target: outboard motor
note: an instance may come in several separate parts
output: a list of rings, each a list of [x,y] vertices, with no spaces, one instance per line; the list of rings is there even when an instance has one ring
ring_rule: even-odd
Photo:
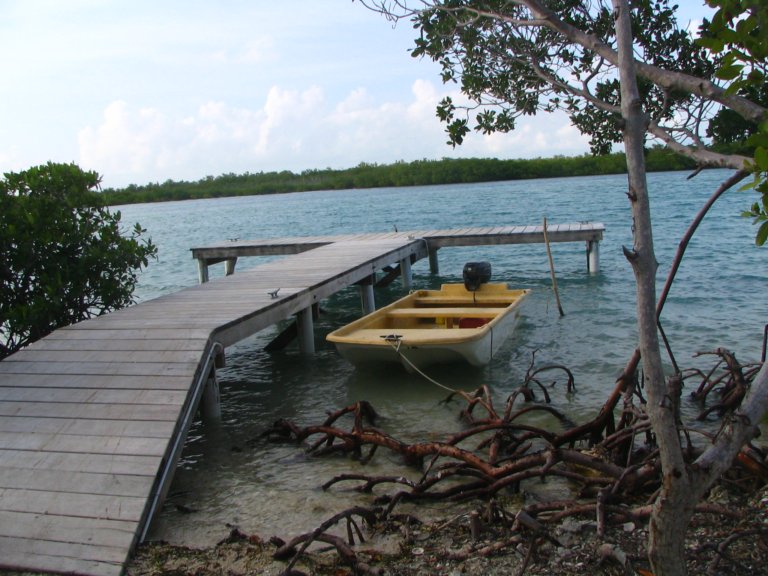
[[[463,274],[464,285],[467,290],[473,292],[479,289],[480,285],[489,281],[491,277],[491,266],[490,262],[469,262],[464,265]]]

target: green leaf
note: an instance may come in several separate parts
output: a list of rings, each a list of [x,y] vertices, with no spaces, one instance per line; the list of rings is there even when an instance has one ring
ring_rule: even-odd
[[[752,146],[766,148],[768,148],[768,132],[758,132],[753,134],[747,139],[747,143]]]
[[[768,238],[768,221],[765,221],[760,227],[756,236],[756,245],[763,246]]]
[[[715,53],[721,53],[725,46],[723,41],[717,38],[704,37],[699,39],[695,42],[701,46],[710,50]]]
[[[741,73],[744,67],[743,65],[739,64],[735,64],[718,69],[716,73],[717,77],[723,80],[732,80],[738,77]]]
[[[754,158],[756,166],[762,171],[768,171],[768,148],[760,147],[755,150],[755,154]]]

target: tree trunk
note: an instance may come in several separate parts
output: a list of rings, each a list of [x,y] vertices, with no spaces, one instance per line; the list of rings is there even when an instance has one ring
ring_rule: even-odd
[[[657,328],[655,283],[657,266],[654,252],[649,198],[647,186],[644,153],[644,140],[648,120],[645,115],[638,89],[633,54],[629,7],[627,0],[613,0],[621,87],[621,106],[624,123],[624,142],[627,161],[629,192],[634,224],[634,245],[632,250],[625,249],[625,253],[632,265],[637,284],[637,313],[639,345],[643,366],[643,383],[648,399],[647,409],[659,448],[663,478],[662,492],[654,504],[649,533],[649,558],[655,576],[678,575],[685,574],[684,537],[697,498],[687,490],[689,483],[678,434],[676,412],[674,408],[677,399],[671,398],[664,377]]]
[[[690,483],[671,474],[663,472],[664,478],[663,487],[653,506],[649,525],[648,556],[654,576],[682,576],[687,573],[685,558],[685,536],[696,504],[701,496],[688,489]]]

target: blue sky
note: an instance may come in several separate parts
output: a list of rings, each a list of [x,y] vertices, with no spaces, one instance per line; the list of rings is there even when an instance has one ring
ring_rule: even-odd
[[[518,158],[586,153],[586,140],[561,116],[539,115],[508,135],[472,136],[456,150],[446,145],[443,127],[435,116],[435,104],[456,87],[441,84],[437,64],[409,57],[415,32],[406,21],[395,26],[351,0],[226,1],[178,0],[0,0],[0,172],[17,171],[49,161],[72,162],[101,173],[105,187],[173,180],[194,180],[224,173],[351,167],[363,162],[385,163],[447,157],[483,157]],[[681,21],[699,20],[704,13],[703,0],[681,0]]]

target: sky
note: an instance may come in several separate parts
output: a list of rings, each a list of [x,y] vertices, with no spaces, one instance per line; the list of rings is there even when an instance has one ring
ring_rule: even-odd
[[[352,0],[0,0],[0,173],[13,172],[49,162],[74,162],[101,175],[104,188],[173,180],[196,180],[221,174],[352,167],[364,162],[377,164],[448,157],[527,158],[588,153],[587,140],[561,115],[542,115],[523,121],[512,134],[472,135],[457,149],[447,145],[444,127],[434,114],[437,103],[448,94],[458,100],[458,87],[441,83],[438,64],[409,56],[416,33],[407,21],[394,25]],[[680,22],[698,21],[705,12],[702,0],[680,0]]]

